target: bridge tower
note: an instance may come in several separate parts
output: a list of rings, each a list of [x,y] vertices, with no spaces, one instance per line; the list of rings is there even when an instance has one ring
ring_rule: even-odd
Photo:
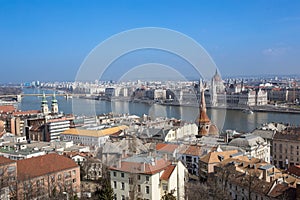
[[[58,109],[58,103],[56,98],[55,91],[53,94],[51,107],[52,109],[52,114],[57,114],[59,112]]]
[[[42,113],[46,115],[50,113],[49,112],[48,103],[44,92],[43,95],[41,103],[41,109]]]

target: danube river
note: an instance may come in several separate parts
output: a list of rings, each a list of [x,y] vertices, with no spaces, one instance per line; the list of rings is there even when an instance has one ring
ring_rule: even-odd
[[[91,100],[79,98],[67,99],[61,95],[55,98],[57,98],[59,105],[59,110],[67,114],[84,115],[88,116],[93,115],[97,115],[111,112],[119,114],[124,113],[134,114],[140,116],[146,114],[152,117],[164,117],[180,119],[191,122],[194,122],[197,118],[199,113],[198,109],[193,107],[171,106],[158,105],[156,104],[151,105],[143,103],[137,103],[114,101],[114,102]],[[249,132],[264,123],[273,122],[278,122],[289,123],[295,125],[300,125],[300,114],[261,112],[255,112],[252,114],[246,114],[239,110],[208,109],[208,115],[214,123],[216,123],[221,130],[231,129],[243,132]],[[18,106],[18,108],[22,110],[39,110],[41,103],[41,97],[33,96],[24,96]],[[53,93],[51,90],[29,89],[23,89],[24,93],[32,94]],[[47,97],[49,108],[51,108],[51,101],[52,97]]]

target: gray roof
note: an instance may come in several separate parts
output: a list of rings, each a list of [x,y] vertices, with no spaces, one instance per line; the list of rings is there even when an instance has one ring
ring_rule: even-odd
[[[150,156],[147,154],[140,154],[138,155],[134,155],[130,157],[123,159],[122,161],[130,162],[141,163],[151,164],[155,159],[161,159],[161,157],[157,155],[158,156],[153,157],[155,156]]]
[[[263,138],[259,136],[251,134],[246,134],[248,135],[244,135],[238,138],[236,138],[229,142],[229,145],[233,146],[242,147],[242,148],[247,147],[245,148],[257,146],[265,142]]]
[[[272,140],[274,136],[275,132],[276,131],[270,130],[265,130],[259,129],[255,129],[252,133],[252,134],[257,135],[265,139]]]

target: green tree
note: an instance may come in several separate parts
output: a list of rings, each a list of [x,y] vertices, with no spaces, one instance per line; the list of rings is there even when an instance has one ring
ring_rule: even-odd
[[[110,181],[109,179],[105,179],[103,178],[99,180],[99,185],[96,189],[94,197],[96,197],[93,199],[102,200],[113,200],[114,198],[114,193],[112,188],[111,187]]]
[[[174,190],[170,190],[172,191],[167,193],[165,190],[165,194],[162,196],[162,200],[176,200],[176,197],[173,195],[175,191]]]

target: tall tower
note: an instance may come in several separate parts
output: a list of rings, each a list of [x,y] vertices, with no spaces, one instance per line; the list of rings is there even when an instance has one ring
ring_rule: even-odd
[[[58,112],[58,105],[56,97],[55,92],[53,94],[51,107],[52,109],[52,114],[57,114]]]
[[[199,111],[198,128],[198,136],[200,137],[208,135],[218,135],[219,131],[216,125],[212,124],[206,112],[207,112],[205,98],[204,92],[204,88],[201,88],[201,102],[199,107]]]
[[[41,103],[41,109],[42,113],[46,115],[49,114],[48,101],[47,103],[46,97],[44,92],[43,95]]]

